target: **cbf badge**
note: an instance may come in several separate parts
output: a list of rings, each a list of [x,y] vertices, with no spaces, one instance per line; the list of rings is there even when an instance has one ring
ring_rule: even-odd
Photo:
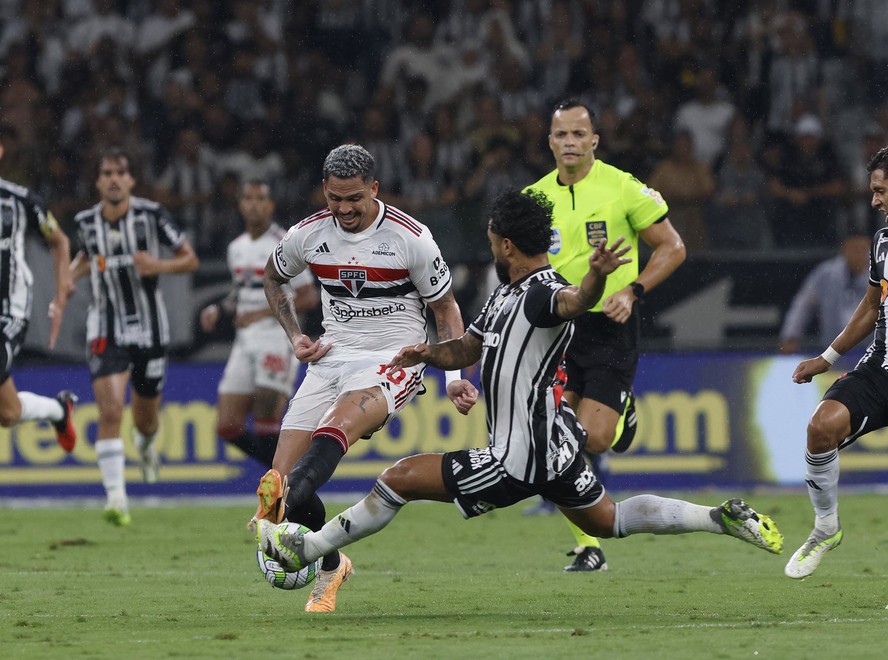
[[[556,228],[553,228],[551,234],[551,239],[550,246],[548,252],[553,255],[557,255],[560,251],[562,246],[562,242],[560,232],[560,230]]]
[[[607,230],[605,221],[594,221],[586,223],[587,242],[594,247],[603,239],[607,241]]]

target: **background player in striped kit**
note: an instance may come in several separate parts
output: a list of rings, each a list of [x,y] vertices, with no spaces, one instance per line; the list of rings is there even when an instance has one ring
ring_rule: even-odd
[[[51,251],[56,287],[55,295],[49,306],[51,328],[48,348],[54,348],[69,295],[74,289],[68,270],[70,257],[69,241],[51,213],[46,211],[41,200],[29,190],[0,178],[0,426],[9,428],[24,420],[47,420],[55,427],[58,443],[69,453],[76,443],[76,434],[70,419],[76,397],[70,391],[62,391],[54,399],[29,392],[18,392],[10,373],[14,359],[22,346],[31,312],[33,276],[25,259],[25,234],[28,229],[38,230]],[[0,160],[3,156],[3,140],[8,131],[15,131],[12,127],[0,126]]]
[[[601,298],[608,275],[627,262],[623,239],[599,242],[588,259],[588,270],[577,286],[570,285],[553,270],[546,258],[551,229],[551,205],[543,198],[508,190],[496,198],[490,209],[488,235],[501,285],[493,292],[483,309],[462,337],[432,345],[421,343],[404,347],[388,366],[394,371],[425,363],[447,369],[464,368],[481,359],[481,378],[487,406],[488,447],[404,458],[383,473],[370,494],[316,532],[294,535],[264,519],[253,522],[261,548],[292,571],[325,554],[381,530],[407,502],[421,499],[454,503],[465,518],[475,517],[535,495],[543,495],[586,534],[620,538],[636,533],[677,534],[700,531],[733,536],[773,553],[782,552],[782,537],[773,522],[736,498],[713,508],[647,494],[614,503],[580,453],[587,435],[563,397],[559,364],[573,333],[573,320]]]
[[[234,285],[229,295],[219,304],[212,304],[203,309],[200,316],[202,329],[207,333],[215,329],[222,315],[233,321],[236,333],[230,356],[218,388],[217,427],[219,436],[269,468],[272,466],[283,411],[292,393],[297,374],[298,364],[287,336],[273,315],[264,294],[263,277],[268,257],[285,234],[284,229],[273,221],[275,207],[268,182],[252,179],[240,185],[238,205],[245,227],[245,232],[232,241],[227,250],[227,261]],[[294,309],[301,314],[317,307],[320,298],[311,271],[307,270],[289,282],[294,291]],[[248,430],[246,424],[249,413],[253,419],[253,431]]]
[[[839,545],[843,539],[843,532],[838,513],[839,452],[865,434],[888,426],[888,355],[886,310],[888,286],[888,228],[883,227],[876,232],[872,240],[869,265],[869,287],[844,328],[821,355],[801,362],[794,371],[792,378],[795,383],[809,383],[816,375],[826,372],[840,356],[853,348],[874,331],[873,341],[853,370],[841,376],[826,392],[807,425],[806,465],[805,482],[815,514],[814,527],[808,538],[791,557],[785,568],[785,574],[792,578],[803,578],[813,573],[826,553]],[[866,169],[870,174],[871,206],[878,211],[888,214],[888,145],[879,150],[869,161]]]
[[[273,468],[263,477],[258,488],[259,506],[255,516],[279,522],[283,517],[318,530],[324,523],[326,509],[315,491],[330,478],[348,448],[362,438],[368,438],[422,390],[423,364],[388,372],[386,365],[405,341],[427,341],[427,307],[434,313],[439,339],[446,340],[463,334],[463,320],[451,290],[451,273],[427,227],[379,199],[373,156],[359,145],[347,144],[331,150],[323,165],[323,185],[328,207],[310,216],[291,228],[272,254],[265,269],[265,291],[273,311],[290,338],[296,357],[310,366],[285,415]],[[322,286],[323,338],[313,341],[301,332],[288,281],[310,268]],[[335,610],[336,591],[351,573],[351,561],[336,551],[326,556],[305,610],[323,612]],[[447,394],[460,412],[467,413],[477,400],[477,390],[457,372],[448,375]]]
[[[90,273],[92,297],[87,317],[88,364],[99,414],[96,448],[98,462],[107,496],[105,518],[114,525],[125,525],[131,522],[126,493],[124,473],[124,443],[120,436],[127,386],[132,376],[131,406],[134,426],[134,441],[140,454],[145,481],[157,481],[157,451],[153,444],[158,430],[161,393],[166,370],[166,357],[170,336],[166,308],[157,282],[160,273],[186,273],[196,269],[199,261],[189,242],[165,209],[155,202],[130,195],[135,184],[129,156],[123,150],[111,149],[99,157],[97,185],[101,202],[75,215],[81,247],[70,267],[74,280]],[[173,258],[161,258],[161,245],[173,250]]]

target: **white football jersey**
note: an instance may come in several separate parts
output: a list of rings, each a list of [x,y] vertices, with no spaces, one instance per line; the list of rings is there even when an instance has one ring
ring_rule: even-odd
[[[283,228],[273,223],[266,232],[255,240],[246,231],[229,244],[227,251],[227,262],[234,283],[238,290],[236,308],[238,313],[249,312],[268,308],[268,303],[264,293],[263,282],[264,270],[269,257],[285,233]],[[239,330],[265,330],[277,328],[283,334],[283,330],[276,318],[270,316]],[[311,272],[305,271],[290,281],[290,286],[295,290],[302,286],[313,283]]]
[[[379,201],[379,213],[371,226],[358,234],[343,231],[328,208],[306,218],[290,229],[274,251],[274,264],[281,277],[294,277],[309,268],[322,286],[324,342],[334,345],[327,357],[333,362],[373,356],[388,360],[403,346],[427,341],[426,320],[426,305],[444,296],[451,286],[451,274],[428,228],[405,213]]]

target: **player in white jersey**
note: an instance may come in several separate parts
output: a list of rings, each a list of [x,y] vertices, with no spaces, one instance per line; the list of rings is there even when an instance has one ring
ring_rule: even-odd
[[[298,366],[290,341],[270,310],[263,288],[264,270],[269,257],[286,232],[273,221],[275,207],[268,182],[253,180],[242,183],[239,193],[238,207],[245,224],[245,232],[231,242],[227,251],[227,261],[234,285],[229,295],[219,304],[212,304],[202,310],[200,319],[203,331],[212,332],[223,315],[233,320],[236,332],[231,352],[218,388],[217,434],[267,467],[271,468],[284,407],[293,392]],[[315,308],[320,300],[311,271],[307,270],[291,280],[296,312],[303,313]],[[253,430],[247,430],[247,416],[253,416]]]
[[[323,163],[323,185],[328,208],[308,217],[290,229],[273,253],[265,269],[265,291],[272,309],[291,340],[296,357],[310,366],[285,415],[273,468],[262,478],[257,492],[260,502],[256,516],[278,522],[284,518],[318,530],[324,524],[325,508],[315,491],[328,480],[350,446],[379,429],[422,389],[422,363],[391,371],[386,366],[405,342],[427,341],[426,308],[434,313],[438,337],[444,341],[463,334],[463,320],[451,290],[451,274],[426,226],[377,198],[379,185],[374,176],[374,158],[361,146],[348,144],[333,149]],[[288,281],[310,268],[322,286],[324,336],[313,341],[300,330]],[[351,561],[334,551],[325,557],[306,611],[333,611],[338,587],[351,573]],[[448,374],[447,395],[464,415],[477,401],[477,390],[457,372]]]
[[[54,348],[60,328],[64,310],[73,287],[68,270],[70,256],[69,241],[51,213],[45,209],[42,201],[28,189],[0,178],[0,427],[9,428],[24,420],[47,420],[55,427],[58,442],[67,452],[71,452],[76,442],[76,433],[71,421],[71,415],[76,398],[70,391],[64,390],[53,399],[30,392],[18,392],[11,374],[13,362],[23,343],[31,314],[33,275],[26,261],[25,246],[25,234],[29,229],[38,231],[48,246],[52,256],[56,293],[48,308],[51,325],[48,349]],[[4,156],[3,141],[14,128],[0,124],[0,160]]]
[[[569,285],[547,262],[551,231],[551,205],[542,197],[509,191],[496,198],[490,209],[488,234],[501,286],[494,291],[483,310],[462,337],[434,345],[421,343],[404,347],[388,365],[394,372],[424,363],[447,369],[467,367],[480,359],[488,412],[489,443],[486,448],[410,456],[385,470],[370,494],[316,532],[294,535],[265,519],[253,522],[262,550],[291,571],[385,527],[407,501],[421,499],[455,503],[466,519],[538,494],[553,502],[566,517],[590,535],[621,538],[636,533],[671,534],[702,531],[733,536],[776,554],[782,550],[782,538],[773,522],[736,498],[713,508],[647,494],[614,503],[581,455],[587,435],[564,399],[559,366],[573,331],[571,321],[601,299],[608,274],[627,262],[623,237],[607,247],[607,239],[600,241],[588,259],[589,269],[578,286]]]

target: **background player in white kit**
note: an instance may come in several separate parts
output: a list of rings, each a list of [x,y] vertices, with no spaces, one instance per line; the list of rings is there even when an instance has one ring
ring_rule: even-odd
[[[241,184],[238,201],[239,211],[245,223],[245,232],[231,242],[227,250],[227,262],[234,285],[230,294],[219,304],[212,304],[202,310],[200,320],[204,332],[212,331],[224,315],[232,319],[237,330],[231,353],[218,387],[217,434],[267,467],[271,467],[284,408],[293,391],[299,365],[289,340],[269,308],[263,289],[263,275],[268,258],[285,233],[284,229],[273,221],[275,206],[269,185],[266,181],[252,180]],[[306,270],[291,281],[296,313],[304,313],[318,306],[319,295],[310,271]],[[247,430],[247,417],[252,412],[253,431]]]
[[[424,364],[391,371],[386,366],[404,343],[428,341],[426,307],[434,312],[438,337],[442,342],[463,335],[463,320],[451,290],[451,273],[428,229],[410,216],[378,199],[373,156],[362,147],[350,144],[337,147],[328,154],[323,167],[324,193],[329,206],[292,227],[276,248],[265,269],[265,289],[269,304],[292,342],[296,357],[311,366],[285,414],[273,468],[262,478],[257,493],[260,501],[256,517],[278,522],[285,518],[319,530],[325,521],[325,508],[315,491],[328,480],[350,446],[363,437],[370,437],[421,390]],[[321,283],[324,335],[315,342],[301,332],[288,281],[309,268]],[[325,557],[306,611],[333,611],[338,587],[351,573],[351,561],[336,551]],[[477,390],[457,372],[447,374],[447,395],[464,415],[477,401]]]

